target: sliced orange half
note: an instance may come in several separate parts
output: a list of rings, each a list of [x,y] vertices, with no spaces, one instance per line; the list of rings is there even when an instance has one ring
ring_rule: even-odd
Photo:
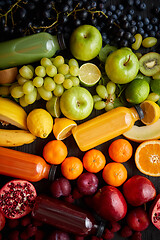
[[[149,125],[155,123],[157,120],[158,122],[158,120],[160,116],[160,108],[158,104],[154,102],[149,100],[146,100],[140,104],[140,106],[142,109],[144,113],[144,118],[140,120],[146,125]]]
[[[160,176],[160,140],[149,140],[151,141],[146,141],[140,144],[137,148],[135,154],[135,161],[136,165],[140,172],[150,176],[154,176],[156,177]]]
[[[53,133],[56,139],[58,140],[62,140],[68,137],[72,134],[72,128],[76,126],[77,126],[76,122],[67,118],[55,118],[53,128]]]

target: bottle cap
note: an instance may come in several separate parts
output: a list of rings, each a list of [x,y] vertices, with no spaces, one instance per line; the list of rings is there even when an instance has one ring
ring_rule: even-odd
[[[54,181],[57,168],[57,166],[53,165],[52,165],[50,169],[48,177],[49,181]]]
[[[98,228],[96,236],[99,238],[101,237],[105,229],[105,222],[103,221],[101,221],[98,227]]]
[[[57,36],[58,42],[61,50],[67,49],[66,48],[66,46],[63,34],[62,33],[58,33]]]
[[[144,113],[141,107],[139,106],[141,105],[136,105],[134,106],[138,114],[140,119],[143,119],[144,117]]]

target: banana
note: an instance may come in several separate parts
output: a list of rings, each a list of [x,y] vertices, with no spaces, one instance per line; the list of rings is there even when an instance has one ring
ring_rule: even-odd
[[[2,129],[0,129],[0,146],[7,147],[11,147],[22,146],[22,145],[31,143],[37,138],[29,132],[30,131],[20,129],[16,130]]]
[[[27,114],[23,108],[19,105],[13,101],[6,98],[4,98],[0,97],[0,121],[8,123],[17,127],[21,129],[23,129],[27,130]]]

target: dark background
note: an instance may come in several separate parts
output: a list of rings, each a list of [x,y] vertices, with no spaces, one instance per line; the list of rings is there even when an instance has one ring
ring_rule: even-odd
[[[25,152],[42,156],[42,151],[45,144],[51,140],[55,139],[53,133],[51,133],[47,139],[43,139],[37,138],[32,144],[26,145],[20,147],[12,148],[20,151]],[[145,176],[146,177],[150,180],[151,180],[155,187],[157,191],[157,194],[160,193],[160,178],[158,177],[152,177],[144,175],[136,168],[134,160],[134,153],[133,156],[128,162],[124,163],[125,167],[127,168],[128,174],[128,178],[136,174]],[[71,136],[64,140],[64,142],[68,148],[68,156],[75,156],[81,159],[83,158],[84,152],[81,152],[77,146],[72,136]],[[142,233],[142,239],[145,240],[156,240],[160,239],[160,231],[157,229],[151,224],[150,224],[149,228]],[[50,184],[48,180],[45,179],[41,181],[36,183],[33,183],[35,186],[38,194],[43,193],[50,195]],[[160,1],[156,0],[152,1],[148,0],[149,1],[142,1],[146,3],[147,3],[147,8],[145,12],[143,12],[143,16],[148,16],[155,15],[151,11],[151,10],[154,6],[158,6],[160,5]],[[107,161],[108,162],[112,161],[111,160],[108,155],[108,148],[113,139],[95,148],[101,150],[106,157]],[[40,107],[44,107],[45,109],[45,103],[41,100],[30,106],[26,108],[25,109],[28,114],[32,109]],[[1,181],[0,182],[0,187],[2,187],[7,181],[12,179],[5,176],[0,176]],[[99,114],[100,112],[94,110],[92,113],[85,121]],[[124,1],[108,1],[107,5],[120,3],[124,3]],[[125,238],[121,238],[117,233],[114,238],[114,240],[119,240]],[[137,149],[138,143],[131,142],[134,149],[135,151],[136,147]],[[101,185],[102,187],[104,183],[103,181],[100,176],[100,187]],[[85,207],[82,202],[77,202],[78,205],[79,203],[82,207],[86,208]],[[51,232],[52,228],[48,226],[46,230]],[[2,27],[0,30],[0,35],[3,36],[1,35],[2,31]],[[149,210],[150,202],[147,206]],[[123,138],[123,136],[121,136],[117,138]],[[78,124],[82,122],[82,121],[77,122]],[[75,184],[74,180],[73,182],[73,186]],[[139,14],[138,10],[136,14]],[[98,175],[101,176],[101,173]],[[11,125],[10,128],[12,128]]]

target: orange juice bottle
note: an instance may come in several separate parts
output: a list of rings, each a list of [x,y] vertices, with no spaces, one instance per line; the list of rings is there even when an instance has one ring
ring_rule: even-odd
[[[86,151],[99,145],[122,134],[130,129],[134,125],[135,121],[136,121],[143,117],[143,113],[140,107],[135,107],[128,108],[124,107],[118,107],[92,119],[77,126],[73,128],[72,133],[75,140],[81,151]],[[140,109],[141,111],[138,110]]]
[[[51,180],[54,180],[55,175],[56,171],[56,166],[47,164],[43,158],[39,156],[27,153],[1,147],[0,148],[0,174],[4,175],[23,179],[28,180],[32,182],[36,182],[39,181],[44,178]]]

